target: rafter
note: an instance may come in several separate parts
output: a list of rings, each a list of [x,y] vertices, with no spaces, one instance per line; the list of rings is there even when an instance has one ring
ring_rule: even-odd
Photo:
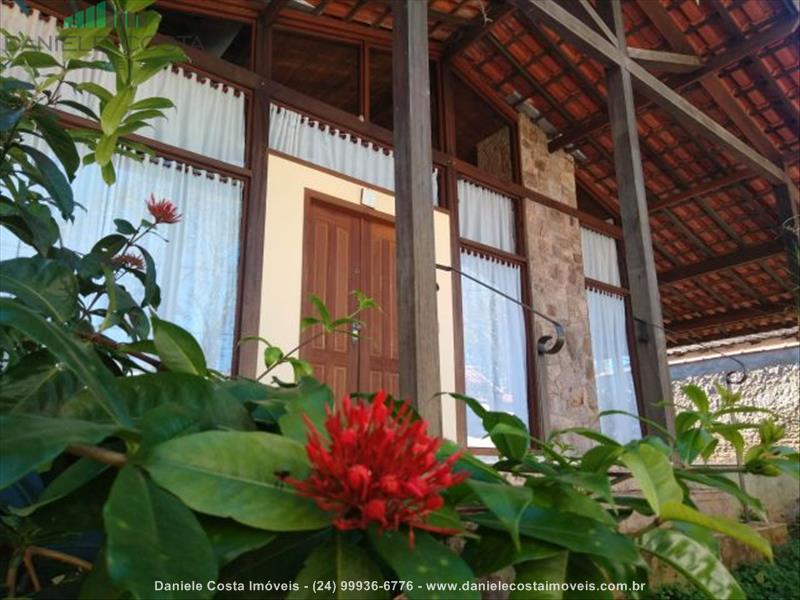
[[[649,209],[651,213],[671,207],[696,197],[702,196],[737,183],[746,179],[753,177],[752,171],[745,169],[740,169],[728,174],[713,179],[709,181],[667,196],[662,196],[654,200],[649,203]]]
[[[444,48],[444,61],[451,61],[470,46],[478,41],[491,32],[494,27],[514,10],[509,4],[492,4],[487,11],[485,16],[482,14],[474,18],[472,22],[450,43]]]
[[[755,148],[774,162],[780,162],[780,155],[768,137],[749,115],[722,81],[717,74],[711,74],[698,81],[705,91]],[[684,51],[687,46],[691,47],[685,34],[672,19],[667,10],[659,2],[649,2],[645,0],[636,0],[639,7],[651,21],[673,50]]]
[[[749,321],[761,317],[775,317],[783,315],[792,316],[791,307],[784,304],[775,303],[758,307],[752,307],[729,310],[723,313],[681,321],[672,322],[666,326],[667,334],[677,334],[712,327],[722,326],[744,321]]]
[[[685,54],[681,53],[628,47],[628,54],[629,56],[644,66],[659,71],[682,73],[694,71],[703,65],[699,58],[692,54]]]
[[[674,91],[680,91],[710,75],[716,73],[722,69],[760,51],[765,47],[784,39],[794,33],[798,26],[799,20],[795,19],[782,21],[770,28],[755,34],[739,43],[712,57],[701,67],[691,73],[671,79],[669,85]],[[591,136],[608,125],[608,114],[604,111],[603,113],[585,120],[574,127],[562,132],[560,136],[549,143],[548,149],[552,152]],[[637,103],[637,113],[655,106],[653,102],[642,98]]]
[[[659,275],[658,279],[661,285],[672,284],[696,277],[747,264],[783,254],[783,245],[778,241],[773,240],[765,243],[740,249],[729,253],[704,260],[699,262],[669,270]]]
[[[580,49],[604,63],[622,67],[628,71],[636,88],[690,130],[705,137],[737,157],[744,163],[774,183],[784,183],[786,176],[783,169],[755,151],[715,121],[703,113],[629,57],[620,49],[595,32],[554,0],[510,0],[515,6],[541,20]]]

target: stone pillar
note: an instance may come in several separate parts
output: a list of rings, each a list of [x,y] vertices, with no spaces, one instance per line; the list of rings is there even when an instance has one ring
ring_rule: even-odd
[[[545,434],[552,430],[578,426],[599,427],[588,317],[588,310],[583,267],[580,225],[576,218],[528,199],[524,204],[524,218],[533,306],[538,310],[562,323],[566,331],[566,344],[558,354],[538,357],[541,367],[538,371],[540,395],[539,402]],[[522,182],[525,186],[565,205],[577,207],[574,158],[563,151],[548,153],[546,136],[526,115],[520,115],[519,129]],[[553,332],[551,326],[540,318],[534,318],[536,338]],[[573,436],[569,440],[579,447],[585,448],[591,445],[587,440]]]

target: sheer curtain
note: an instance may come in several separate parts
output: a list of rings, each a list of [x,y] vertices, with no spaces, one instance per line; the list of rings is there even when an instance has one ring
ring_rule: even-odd
[[[622,296],[588,287],[587,291],[590,331],[598,404],[601,411],[612,410],[621,410],[637,415],[638,411],[627,336],[625,302]],[[608,284],[620,286],[619,264],[615,239],[584,228],[581,229],[585,276]],[[638,420],[624,415],[608,415],[600,418],[601,431],[621,443],[641,438],[641,429]]]
[[[521,307],[496,293],[466,278],[462,278],[462,288],[464,331],[465,393],[477,399],[487,409],[515,414],[527,423],[528,419],[525,334],[524,317]],[[487,284],[517,299],[521,298],[520,267],[507,264],[466,251],[461,252],[461,270]],[[480,420],[468,410],[467,425],[468,446],[473,447],[492,447],[492,442],[487,438]]]
[[[164,69],[137,89],[136,100],[157,96],[169,98],[177,108],[164,111],[168,117],[151,121],[152,127],[140,129],[137,134],[239,166],[244,166],[245,136],[245,98],[241,93],[178,67]],[[35,9],[27,16],[15,5],[1,4],[2,27],[14,33],[25,33],[46,52],[56,51],[59,56],[61,45],[58,39],[57,21],[53,18],[45,18]],[[66,80],[75,83],[94,82],[112,91],[116,88],[114,73],[95,69],[81,69],[72,72]],[[68,85],[63,85],[60,90],[61,98],[83,104],[97,113],[99,106],[97,99],[90,94],[76,91]],[[24,78],[22,68],[9,69],[9,76]],[[62,106],[63,110],[83,116],[80,112],[70,107]],[[103,55],[86,57],[101,59]]]
[[[459,202],[459,213],[460,235],[465,238],[509,252],[515,252],[514,217],[514,212],[512,199],[464,180],[458,180],[457,187]]]
[[[85,253],[102,237],[115,232],[114,219],[123,218],[136,225],[148,215],[144,202],[151,192],[158,198],[169,198],[184,216],[178,224],[159,227],[167,242],[151,234],[141,243],[152,255],[157,266],[157,280],[163,293],[158,315],[182,326],[194,335],[204,349],[210,367],[225,372],[230,371],[233,349],[237,291],[242,190],[240,182],[223,180],[218,176],[162,159],[140,161],[118,156],[114,158],[118,183],[110,187],[103,182],[99,169],[93,165],[81,168],[72,185],[75,197],[87,210],[77,209],[74,222],[62,222],[59,216],[64,246]],[[0,259],[7,260],[16,256],[34,254],[30,248],[21,244],[5,228],[0,228]],[[127,275],[119,281],[137,298],[141,297],[141,284],[134,277]]]
[[[272,104],[270,108],[270,120],[269,143],[270,148],[388,190],[394,190],[394,164],[393,153],[351,134],[318,122],[294,111]],[[434,204],[438,202],[438,190],[437,173],[435,169],[432,176]]]

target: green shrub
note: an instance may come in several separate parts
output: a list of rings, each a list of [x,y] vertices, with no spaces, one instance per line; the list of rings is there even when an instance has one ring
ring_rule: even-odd
[[[800,538],[796,535],[787,543],[774,548],[774,563],[760,562],[740,566],[731,573],[745,592],[748,600],[788,600],[800,598]],[[704,597],[695,589],[681,584],[669,584],[653,589],[650,596],[651,600],[697,600]]]

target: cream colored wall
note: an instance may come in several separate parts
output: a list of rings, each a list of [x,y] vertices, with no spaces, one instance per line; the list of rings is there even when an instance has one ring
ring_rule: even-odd
[[[360,204],[363,187],[355,183],[275,155],[269,156],[266,208],[265,246],[260,322],[260,335],[271,343],[287,350],[298,345],[301,314],[304,206],[306,188],[351,203]],[[437,271],[438,295],[439,347],[442,391],[455,391],[454,333],[452,277],[450,273]],[[449,214],[434,210],[435,249],[437,263],[450,265],[450,231]],[[456,408],[454,399],[447,397],[442,399],[443,421],[443,433],[448,439],[456,440]],[[376,192],[378,198],[374,209],[387,214],[394,215],[394,198],[390,195]],[[280,378],[290,379],[292,375],[288,369],[276,373]]]

